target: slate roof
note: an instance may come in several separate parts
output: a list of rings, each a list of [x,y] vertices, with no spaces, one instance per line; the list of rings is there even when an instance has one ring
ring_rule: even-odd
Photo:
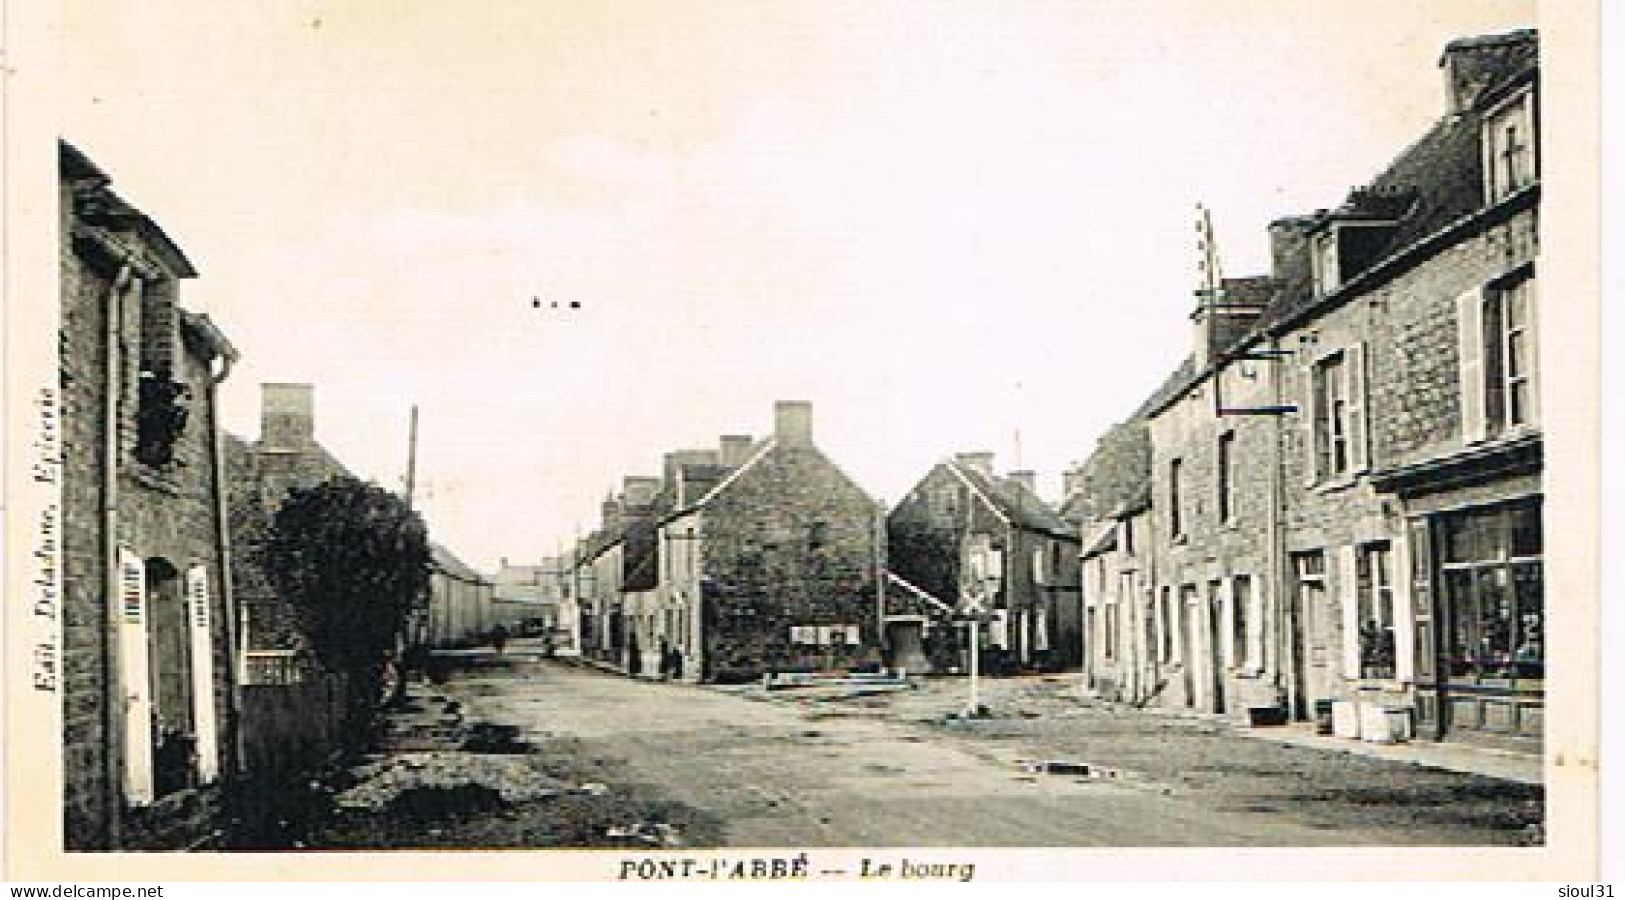
[[[1294,223],[1311,232],[1338,220],[1387,220],[1393,223],[1374,244],[1361,248],[1362,263],[1342,279],[1345,284],[1404,254],[1483,208],[1482,112],[1535,76],[1538,69],[1538,33],[1529,29],[1462,39],[1447,44],[1446,52],[1468,50],[1461,69],[1471,83],[1469,108],[1463,113],[1446,113],[1366,184],[1353,189],[1339,208],[1279,219],[1277,223]],[[1347,299],[1341,292],[1316,297],[1305,246],[1273,280],[1274,292],[1255,326],[1231,346],[1245,346],[1327,305]],[[1188,357],[1136,412],[1134,418],[1150,417],[1205,376]]]
[[[1143,511],[1151,506],[1151,463],[1152,451],[1149,427],[1144,419],[1134,419],[1114,426],[1100,439],[1095,450],[1081,468],[1082,486],[1068,498],[1063,510],[1069,520],[1081,523],[1093,522]]]
[[[954,459],[943,462],[973,485],[987,501],[1014,524],[1028,531],[1045,533],[1055,537],[1076,541],[1077,536],[1073,528],[1044,500],[1020,482],[1006,478],[991,477]]]
[[[74,216],[87,224],[109,227],[116,230],[134,230],[165,259],[179,277],[188,278],[196,277],[198,273],[179,246],[149,217],[136,207],[127,202],[110,188],[111,178],[84,153],[66,141],[58,140],[59,177],[65,180],[95,182],[85,191],[75,191]]]

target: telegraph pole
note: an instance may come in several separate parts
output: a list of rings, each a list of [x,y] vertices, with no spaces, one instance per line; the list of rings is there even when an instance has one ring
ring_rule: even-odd
[[[412,507],[414,498],[418,424],[418,405],[412,404],[410,415],[408,457],[405,484],[405,498],[408,508]]]

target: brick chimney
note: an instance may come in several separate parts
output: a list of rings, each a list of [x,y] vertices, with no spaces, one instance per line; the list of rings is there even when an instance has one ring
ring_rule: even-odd
[[[1312,216],[1294,216],[1273,220],[1268,227],[1271,255],[1271,275],[1279,285],[1306,284],[1312,277],[1308,234],[1317,222]]]
[[[1036,494],[1037,490],[1036,485],[1036,473],[1032,470],[1018,470],[1007,473],[1006,479],[1020,485],[1029,492]]]
[[[729,468],[735,468],[741,465],[748,459],[754,439],[749,435],[721,435],[719,443],[719,450],[720,464]]]
[[[274,450],[293,450],[304,449],[314,442],[313,386],[309,384],[291,383],[262,383],[262,412],[260,442],[263,449]]]
[[[607,534],[614,535],[620,533],[624,524],[623,506],[620,499],[610,495],[601,503],[601,511],[602,527]]]
[[[1069,498],[1081,492],[1087,483],[1087,478],[1083,467],[1080,465],[1062,472],[1064,498]]]
[[[1521,60],[1531,55],[1538,37],[1533,30],[1520,30],[1502,34],[1464,38],[1452,41],[1445,46],[1439,61],[1439,66],[1444,77],[1448,113],[1462,114],[1474,105],[1487,87],[1516,68]]]
[[[626,476],[623,480],[623,494],[625,506],[629,508],[638,507],[646,507],[653,503],[655,497],[658,493],[661,485],[661,479],[649,476]]]
[[[961,465],[992,478],[995,453],[982,451],[957,453],[954,459]]]
[[[801,444],[810,443],[812,439],[812,405],[805,401],[781,401],[775,402],[775,438],[782,444]]]

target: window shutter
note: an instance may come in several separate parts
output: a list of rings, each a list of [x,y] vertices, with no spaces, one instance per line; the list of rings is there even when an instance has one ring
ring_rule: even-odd
[[[1393,596],[1393,617],[1395,664],[1395,680],[1402,684],[1415,683],[1416,636],[1413,624],[1416,620],[1411,586],[1413,578],[1410,541],[1405,539],[1406,535],[1401,535],[1401,539],[1393,541],[1390,571],[1391,588]]]
[[[214,782],[219,774],[219,746],[214,685],[214,659],[208,569],[201,564],[187,569],[186,582],[191,661],[193,717],[199,778],[204,783]]]
[[[1352,472],[1358,473],[1370,470],[1370,456],[1369,401],[1367,387],[1367,343],[1359,342],[1350,347],[1346,355],[1346,378],[1350,460]]]
[[[1458,296],[1456,303],[1458,330],[1458,351],[1460,362],[1459,387],[1463,442],[1469,443],[1482,442],[1487,436],[1486,411],[1485,405],[1486,389],[1484,377],[1484,340],[1482,314],[1483,295],[1481,289],[1476,288]]]
[[[1538,280],[1532,275],[1526,283],[1527,295],[1525,301],[1527,368],[1529,376],[1529,405],[1527,421],[1532,425],[1538,425],[1540,421],[1540,409],[1541,379],[1540,366],[1541,360],[1539,330],[1540,314],[1538,298]]]
[[[148,608],[144,564],[139,556],[122,547],[118,550],[119,586],[118,652],[120,675],[118,686],[122,695],[124,717],[123,764],[123,788],[126,801],[133,805],[148,805],[154,800],[152,715],[153,711],[147,638]]]
[[[1341,587],[1339,593],[1342,609],[1344,665],[1342,670],[1346,679],[1354,680],[1360,677],[1360,660],[1358,604],[1357,546],[1349,545],[1339,548],[1339,566],[1338,577]]]
[[[1302,457],[1305,469],[1304,482],[1306,486],[1313,486],[1319,480],[1319,451],[1316,432],[1319,415],[1319,399],[1316,380],[1316,367],[1312,359],[1309,364],[1302,368],[1303,402],[1301,407],[1303,415],[1301,432],[1303,441],[1303,452]]]

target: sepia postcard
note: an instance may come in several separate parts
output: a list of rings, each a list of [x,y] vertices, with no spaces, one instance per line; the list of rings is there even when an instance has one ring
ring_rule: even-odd
[[[9,881],[578,880],[646,883],[1073,880],[1594,880],[1599,866],[1599,10],[1595,3],[1494,0],[1328,4],[1271,0],[834,0],[146,3],[0,1],[4,11],[6,868]]]

